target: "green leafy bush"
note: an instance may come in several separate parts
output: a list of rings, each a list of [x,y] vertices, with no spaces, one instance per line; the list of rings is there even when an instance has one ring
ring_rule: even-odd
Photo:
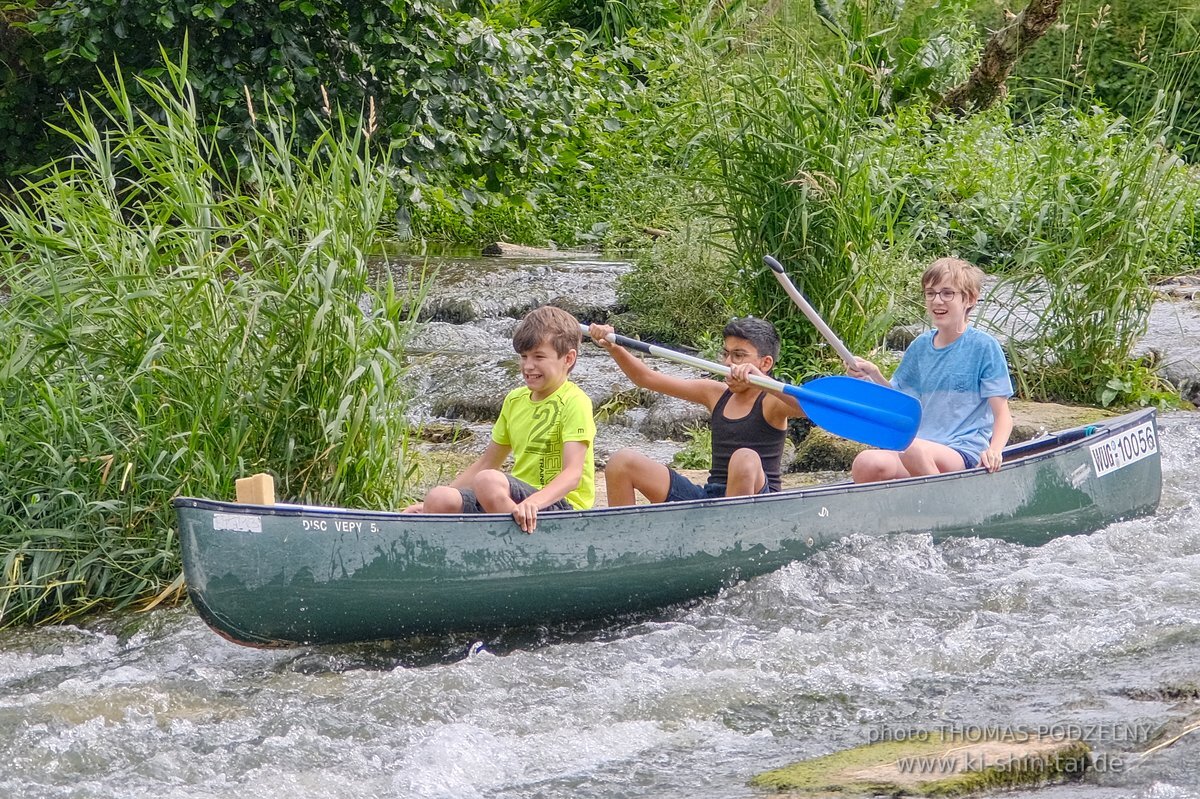
[[[109,74],[115,60],[129,75],[161,76],[160,47],[177,54],[190,42],[189,79],[196,93],[201,124],[216,140],[226,143],[251,142],[255,104],[298,108],[297,145],[302,148],[319,134],[323,120],[339,110],[362,115],[367,134],[391,146],[390,155],[407,190],[403,199],[418,209],[444,202],[470,207],[489,192],[501,192],[510,179],[544,173],[553,166],[563,143],[573,136],[580,119],[604,118],[609,102],[620,104],[626,85],[619,61],[588,52],[580,32],[531,26],[507,29],[454,9],[452,4],[420,0],[404,3],[363,0],[335,3],[318,0],[231,3],[226,0],[144,0],[117,3],[110,0],[52,0],[20,27],[45,54],[39,77],[69,99],[98,85],[97,70]],[[61,120],[54,108],[21,108],[24,121]],[[141,89],[129,87],[136,100]]]
[[[688,429],[688,441],[684,448],[674,455],[672,461],[672,466],[677,469],[700,470],[712,469],[712,436],[711,427],[705,425]]]
[[[841,62],[829,61],[800,41],[790,40],[781,54],[751,55],[711,88],[709,132],[702,141],[715,162],[713,189],[721,203],[718,212],[728,228],[741,278],[743,310],[774,320],[788,346],[781,361],[785,372],[804,374],[824,371],[820,334],[791,302],[761,261],[763,254],[778,256],[799,288],[852,350],[865,351],[881,339],[889,326],[900,275],[883,267],[897,262],[886,257],[865,257],[896,245],[892,222],[903,207],[904,195],[897,189],[880,188],[886,165],[871,161],[879,131],[873,120],[882,108],[882,87]]]
[[[729,299],[737,293],[739,276],[730,269],[729,262],[709,243],[710,235],[707,230],[684,228],[634,256],[634,269],[619,279],[618,287],[621,299],[629,314],[621,320],[622,332],[660,341],[693,345],[718,335],[725,324],[736,312]]]

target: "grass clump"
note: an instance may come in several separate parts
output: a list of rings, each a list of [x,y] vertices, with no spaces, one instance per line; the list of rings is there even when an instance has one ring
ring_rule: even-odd
[[[675,454],[672,460],[672,466],[679,469],[698,470],[707,470],[712,468],[712,432],[709,424],[690,428],[687,432],[688,440],[684,448]]]
[[[150,107],[136,108],[120,78],[72,108],[72,156],[53,164],[0,209],[0,274],[6,293],[0,319],[0,624],[62,619],[98,606],[121,608],[159,593],[179,576],[171,499],[180,494],[231,498],[235,478],[257,471],[273,471],[281,496],[306,501],[387,508],[402,501],[404,444],[402,354],[411,324],[391,280],[368,273],[366,261],[389,187],[365,129],[349,122],[328,127],[303,156],[292,156],[288,120],[268,109],[258,112],[253,146],[242,169],[231,175],[212,168],[219,143],[203,135],[184,65],[168,64],[165,82],[138,80]]]
[[[852,350],[865,352],[882,338],[894,316],[905,256],[892,224],[903,208],[904,194],[881,185],[884,165],[871,161],[880,132],[870,121],[885,107],[882,85],[795,37],[783,36],[774,48],[749,55],[709,90],[710,134],[703,141],[714,162],[713,191],[721,202],[719,213],[729,232],[732,254],[740,270],[740,300],[745,310],[773,320],[789,348],[782,353],[783,372],[798,375],[821,373],[833,359],[820,346],[821,336],[786,296],[760,258],[773,253],[786,266],[794,282]],[[841,56],[851,63],[850,50],[842,49]]]
[[[704,226],[686,229],[658,240],[652,246],[633,255],[634,269],[619,279],[618,289],[628,315],[621,319],[622,332],[660,341],[693,345],[720,334],[725,324],[737,311],[733,299],[738,290],[738,276],[712,242],[712,231]]]

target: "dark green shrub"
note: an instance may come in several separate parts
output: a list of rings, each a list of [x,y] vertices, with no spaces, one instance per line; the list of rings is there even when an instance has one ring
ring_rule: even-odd
[[[381,0],[252,2],[172,0],[52,0],[21,28],[45,55],[38,78],[68,99],[99,88],[97,71],[110,73],[115,61],[128,73],[154,78],[162,73],[160,49],[179,54],[189,42],[188,71],[205,131],[235,152],[252,139],[253,115],[267,106],[298,108],[296,142],[301,149],[319,135],[321,120],[339,111],[361,115],[367,134],[389,146],[397,177],[407,188],[402,199],[419,209],[441,202],[471,208],[483,194],[503,191],[509,181],[548,172],[583,118],[603,120],[609,102],[619,105],[626,86],[619,62],[589,53],[579,32],[530,26],[508,29],[455,10],[453,4],[418,0],[401,4]],[[62,122],[62,105],[24,108],[24,122]]]

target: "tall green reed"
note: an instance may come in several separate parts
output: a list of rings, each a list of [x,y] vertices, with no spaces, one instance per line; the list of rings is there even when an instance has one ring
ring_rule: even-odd
[[[784,371],[807,373],[821,371],[833,355],[822,350],[820,336],[789,301],[761,260],[763,254],[777,254],[798,286],[851,348],[864,351],[880,342],[893,314],[897,286],[907,263],[893,225],[906,200],[898,186],[887,187],[886,155],[873,144],[879,138],[875,119],[884,102],[885,84],[882,74],[856,62],[846,48],[840,60],[813,51],[805,39],[781,33],[781,41],[741,59],[727,75],[710,83],[706,101],[710,117],[705,144],[714,161],[715,214],[726,222],[747,309],[775,320],[785,341]]]
[[[1034,398],[1085,399],[1105,405],[1160,399],[1160,384],[1146,365],[1131,359],[1135,344],[1145,334],[1154,295],[1150,279],[1171,269],[1172,257],[1188,246],[1178,234],[1195,208],[1197,191],[1187,166],[1163,146],[1173,110],[1162,106],[1137,124],[1099,113],[1070,113],[1060,121],[1045,120],[1039,143],[1039,165],[1027,172],[1021,190],[1026,199],[1025,246],[1016,252],[1018,294],[1041,295],[1046,305],[1028,342],[1012,351],[1026,393]],[[1077,162],[1082,150],[1087,156],[1084,164]]]
[[[72,109],[74,155],[49,167],[0,210],[5,247],[0,253],[5,298],[0,319],[0,624],[63,619],[98,606],[123,608],[180,584],[171,499],[179,494],[231,497],[235,478],[263,469],[275,474],[280,495],[306,502],[393,507],[403,499],[405,425],[403,352],[418,302],[406,301],[387,275],[370,274],[366,257],[377,248],[376,225],[389,193],[385,154],[374,152],[366,124],[335,120],[306,152],[295,157],[288,118],[271,108],[258,111],[256,142],[244,167],[231,174],[216,168],[220,144],[203,136],[183,62],[166,66],[164,82],[139,80],[154,105],[137,109],[120,77]]]

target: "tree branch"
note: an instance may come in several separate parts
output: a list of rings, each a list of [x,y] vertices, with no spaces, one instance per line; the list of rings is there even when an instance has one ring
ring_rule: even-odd
[[[994,32],[985,45],[977,65],[967,80],[947,92],[935,107],[936,111],[948,111],[961,117],[988,108],[1005,95],[1005,82],[1018,58],[1046,33],[1057,19],[1063,0],[1030,0],[1028,6],[1005,27]]]

